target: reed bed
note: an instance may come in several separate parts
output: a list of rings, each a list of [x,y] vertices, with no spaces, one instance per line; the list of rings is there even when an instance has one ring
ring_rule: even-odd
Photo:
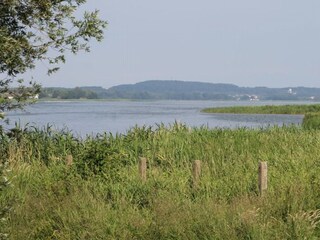
[[[7,162],[9,171],[7,176],[13,184],[1,192],[0,203],[10,205],[11,209],[7,214],[1,231],[7,233],[10,239],[316,239],[320,237],[320,131],[304,129],[298,126],[255,129],[221,129],[193,128],[177,123],[167,127],[161,124],[157,128],[145,127],[134,127],[125,134],[112,135],[107,133],[82,139],[75,138],[69,131],[56,132],[49,127],[42,129],[31,128],[14,131],[9,137],[3,134],[1,141],[1,162]],[[267,194],[263,197],[259,196],[258,181],[258,161],[268,161],[269,180]],[[192,165],[194,160],[201,160],[202,169],[197,189],[192,186]],[[147,181],[141,181],[138,171],[138,161],[142,156],[147,158]],[[66,164],[66,155],[73,155],[73,165]]]
[[[208,113],[223,113],[244,114],[296,114],[303,115],[307,113],[319,113],[320,111],[320,104],[311,104],[295,105],[291,104],[289,105],[276,105],[254,106],[241,106],[227,107],[207,108],[202,110],[203,112]]]

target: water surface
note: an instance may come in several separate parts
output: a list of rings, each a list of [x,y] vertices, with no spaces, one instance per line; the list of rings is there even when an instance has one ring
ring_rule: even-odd
[[[140,126],[146,125],[151,126],[161,123],[166,125],[174,123],[175,121],[185,123],[190,126],[206,126],[210,128],[220,127],[225,128],[248,127],[264,127],[272,125],[281,125],[301,124],[303,116],[299,115],[275,115],[253,114],[213,114],[201,113],[201,109],[209,107],[219,107],[243,105],[250,105],[255,106],[259,105],[302,104],[301,102],[280,102],[270,101],[266,102],[262,101],[252,102],[214,101],[50,101],[46,102],[40,102],[27,107],[25,111],[21,112],[11,112],[8,115],[12,123],[19,120],[21,125],[29,123],[40,127],[49,124],[58,129],[67,128],[80,135],[93,134],[105,132],[118,133],[124,133],[130,128],[137,125]]]

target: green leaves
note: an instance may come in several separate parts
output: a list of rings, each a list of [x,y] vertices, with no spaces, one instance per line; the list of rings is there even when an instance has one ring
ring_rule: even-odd
[[[91,38],[101,41],[103,37],[103,30],[106,26],[106,22],[99,19],[97,10],[91,13],[85,12],[81,20],[76,20],[74,15],[80,5],[84,4],[85,1],[74,0],[62,1],[50,1],[46,0],[36,1],[29,0],[25,1],[20,0],[14,1],[5,0],[0,7],[0,33],[1,49],[0,73],[7,73],[10,77],[19,73],[23,73],[28,69],[34,67],[35,61],[40,60],[46,61],[50,64],[54,63],[55,56],[48,56],[49,49],[59,52],[64,52],[64,50],[69,50],[74,53],[83,50],[89,50],[87,43]]]
[[[75,14],[80,6],[87,2],[84,0],[2,0],[0,7],[0,76],[7,76],[0,80],[0,98],[6,98],[3,94],[8,95],[10,87],[14,82],[17,75],[25,73],[28,70],[34,68],[37,61],[41,61],[48,65],[48,73],[49,75],[59,70],[59,64],[65,63],[66,59],[64,54],[69,51],[75,54],[81,51],[89,51],[91,47],[87,44],[91,39],[95,39],[100,42],[103,38],[103,30],[106,26],[108,22],[99,19],[99,11],[85,12],[81,19],[76,19]],[[21,94],[29,96],[37,91],[37,89],[32,89],[33,85],[26,88],[19,88],[20,93],[22,89],[27,92]],[[0,104],[0,109],[2,111],[17,107],[19,105]],[[15,98],[18,102],[22,102],[26,98]]]

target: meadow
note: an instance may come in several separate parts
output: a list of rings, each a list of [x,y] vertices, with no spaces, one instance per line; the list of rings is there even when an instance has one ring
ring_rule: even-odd
[[[320,232],[320,130],[311,130],[296,126],[259,129],[219,129],[193,128],[177,123],[167,127],[159,124],[157,128],[145,127],[136,127],[123,134],[112,135],[107,133],[82,139],[75,138],[69,131],[56,132],[48,126],[42,129],[33,128],[17,129],[1,136],[0,158],[3,163],[3,184],[1,188],[0,207],[2,218],[0,225],[1,238],[18,239],[319,239]],[[258,187],[258,161],[267,161],[269,178],[267,195],[260,197]],[[202,163],[202,170],[198,187],[192,187],[192,163],[198,158]],[[147,158],[147,182],[141,181],[138,171],[138,160],[142,156]],[[65,159],[67,155],[73,155],[73,165],[67,165]]]

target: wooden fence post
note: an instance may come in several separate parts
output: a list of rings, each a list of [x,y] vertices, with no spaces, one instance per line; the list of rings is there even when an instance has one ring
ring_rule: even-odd
[[[196,188],[198,187],[199,183],[199,181],[201,173],[201,161],[199,160],[195,160],[193,164],[193,187]]]
[[[139,165],[138,168],[140,177],[143,182],[145,182],[147,179],[147,172],[146,174],[147,168],[147,159],[144,157],[140,157]]]
[[[66,158],[66,164],[68,167],[72,165],[73,163],[73,156],[71,155],[67,155]]]
[[[260,196],[264,196],[267,190],[267,162],[259,162],[259,186]]]

